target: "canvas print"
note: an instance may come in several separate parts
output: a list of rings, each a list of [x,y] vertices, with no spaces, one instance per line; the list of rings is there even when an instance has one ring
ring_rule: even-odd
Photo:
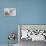
[[[4,8],[4,16],[16,16],[16,8]]]

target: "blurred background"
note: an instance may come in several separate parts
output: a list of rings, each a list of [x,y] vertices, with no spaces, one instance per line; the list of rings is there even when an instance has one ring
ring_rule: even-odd
[[[17,25],[20,24],[46,24],[46,0],[0,0],[0,44],[7,44],[8,43],[8,39],[7,39],[9,32],[16,32],[17,36],[19,35],[18,34],[17,32],[18,32],[17,28],[18,30]],[[4,10],[4,8],[13,8],[11,7],[16,8],[16,16],[14,17],[9,16],[11,17],[8,16],[4,16],[3,14]],[[16,42],[17,43],[18,43],[18,39],[17,41],[18,37],[17,37]]]

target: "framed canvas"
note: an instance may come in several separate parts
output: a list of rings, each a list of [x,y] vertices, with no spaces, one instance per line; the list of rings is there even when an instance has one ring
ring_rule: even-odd
[[[4,16],[16,16],[16,8],[4,8]]]

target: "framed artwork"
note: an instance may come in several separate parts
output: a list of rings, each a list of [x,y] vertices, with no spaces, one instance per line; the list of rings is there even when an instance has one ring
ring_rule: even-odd
[[[4,8],[4,16],[16,16],[16,8]]]

